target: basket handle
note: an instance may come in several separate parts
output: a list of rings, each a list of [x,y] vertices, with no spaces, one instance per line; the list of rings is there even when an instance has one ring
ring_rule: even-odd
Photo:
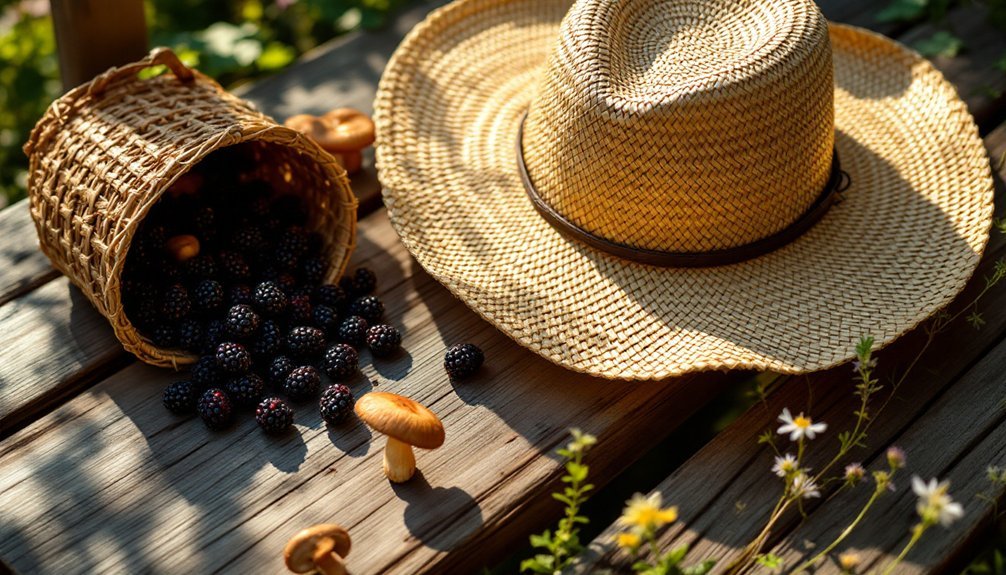
[[[180,81],[188,83],[194,79],[193,71],[182,63],[175,53],[171,49],[164,47],[156,47],[142,60],[116,68],[112,68],[94,78],[90,83],[87,90],[89,96],[98,97],[112,81],[126,76],[133,75],[147,68],[160,65],[166,66]]]

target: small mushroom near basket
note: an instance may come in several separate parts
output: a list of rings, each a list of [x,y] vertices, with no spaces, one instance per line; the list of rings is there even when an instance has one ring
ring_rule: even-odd
[[[357,173],[362,167],[362,150],[373,144],[375,137],[375,128],[371,118],[359,111],[349,108],[337,108],[319,117],[308,114],[298,114],[286,119],[285,126],[298,131],[312,139],[321,147],[334,156],[349,174]]]
[[[286,566],[291,572],[298,573],[318,572],[324,575],[348,575],[344,560],[349,553],[351,546],[351,540],[347,531],[339,525],[331,524],[319,524],[303,530],[290,539],[284,550],[284,558]]]
[[[445,437],[444,427],[439,419],[433,412],[411,399],[395,394],[384,392],[372,392],[364,395],[356,401],[355,410],[359,417],[372,428],[388,436],[383,458],[383,467],[385,474],[390,481],[398,483],[407,481],[415,474],[416,464],[413,446],[425,449],[437,449],[443,444]]]

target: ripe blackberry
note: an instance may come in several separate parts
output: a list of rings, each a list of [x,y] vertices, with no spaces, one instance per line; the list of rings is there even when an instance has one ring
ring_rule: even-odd
[[[262,323],[251,349],[252,353],[257,356],[270,357],[279,352],[283,348],[284,338],[281,329],[275,321],[271,320],[265,320]]]
[[[181,284],[176,283],[168,287],[164,294],[161,309],[164,318],[171,321],[177,321],[187,317],[191,311],[191,302],[189,298],[188,290]]]
[[[264,387],[264,383],[261,377],[253,373],[248,373],[231,379],[226,383],[225,390],[237,406],[250,406],[256,403],[261,397]]]
[[[273,358],[268,368],[267,378],[270,384],[278,388],[282,387],[291,371],[296,367],[292,359],[286,356],[281,355]]]
[[[251,306],[244,304],[239,304],[231,307],[228,311],[225,321],[227,329],[229,335],[237,339],[246,340],[252,337],[258,329],[260,324],[260,318]]]
[[[190,373],[190,378],[193,384],[202,389],[221,384],[222,378],[222,374],[214,355],[202,355],[193,366]]]
[[[276,264],[287,270],[293,270],[297,269],[302,257],[307,252],[307,236],[303,229],[298,226],[292,226],[283,232],[280,236],[274,249],[273,260]]]
[[[326,388],[322,393],[319,402],[321,417],[329,424],[334,425],[344,421],[349,413],[353,410],[354,400],[353,394],[347,386],[339,384],[335,384]]]
[[[165,388],[162,398],[163,405],[171,412],[180,415],[191,413],[195,410],[198,395],[197,388],[191,381],[178,381]]]
[[[225,372],[233,374],[241,374],[246,372],[250,369],[252,361],[251,356],[245,347],[239,343],[225,342],[218,345],[215,355],[219,367]]]
[[[161,319],[161,315],[159,309],[160,306],[153,300],[146,300],[130,306],[127,309],[127,314],[133,324],[149,332],[158,324]]]
[[[202,241],[211,242],[215,240],[217,235],[216,216],[214,209],[210,206],[200,206],[195,211],[192,217],[192,223],[193,229]]]
[[[265,281],[258,284],[255,289],[253,295],[254,304],[259,311],[265,315],[274,317],[279,316],[286,310],[288,300],[286,295],[277,284],[271,281]]]
[[[204,331],[203,340],[201,351],[203,354],[214,355],[218,346],[227,339],[226,331],[226,327],[223,320],[213,319],[206,323]]]
[[[293,369],[288,375],[283,385],[284,392],[294,401],[305,401],[310,399],[317,394],[321,383],[320,375],[314,367],[310,366],[301,366]]]
[[[329,347],[325,352],[320,364],[321,369],[332,379],[337,381],[348,378],[358,370],[359,364],[359,357],[356,349],[346,344],[339,343]]]
[[[230,251],[222,251],[218,253],[218,261],[223,275],[233,281],[244,281],[250,278],[251,272],[246,260],[242,256],[236,252]]]
[[[267,243],[261,230],[258,226],[246,224],[239,226],[229,239],[228,244],[231,249],[245,256],[254,256],[266,247]]]
[[[212,314],[222,309],[224,303],[225,297],[224,289],[220,283],[211,279],[204,279],[198,283],[192,293],[192,303],[195,310],[203,314]]]
[[[313,309],[308,296],[303,294],[295,294],[290,297],[287,312],[287,321],[292,325],[304,325],[313,322]]]
[[[185,273],[191,280],[208,279],[212,279],[216,277],[218,272],[218,268],[215,258],[209,254],[200,254],[184,262],[183,267]]]
[[[312,302],[316,305],[325,305],[337,311],[343,310],[347,303],[347,296],[343,289],[336,285],[332,284],[324,284],[314,288],[312,296]]]
[[[396,352],[400,347],[401,343],[401,335],[399,331],[391,325],[381,324],[370,327],[367,332],[366,341],[371,350],[372,354],[377,357],[382,357],[389,356]]]
[[[275,280],[276,284],[286,293],[291,294],[296,289],[297,283],[296,279],[290,272],[281,272],[276,275]]]
[[[315,257],[305,257],[300,264],[300,276],[303,282],[309,284],[317,284],[323,281],[329,266],[324,259]]]
[[[348,273],[340,279],[340,285],[346,292],[355,297],[359,297],[372,293],[376,287],[377,278],[373,271],[368,268],[361,267],[356,269],[351,277]]]
[[[247,284],[236,284],[231,286],[229,291],[227,304],[228,306],[241,305],[252,305],[254,302],[253,291]]]
[[[469,377],[478,371],[484,362],[484,354],[481,349],[473,344],[466,343],[452,346],[445,355],[444,363],[444,367],[448,374],[451,381],[458,381]]]
[[[312,323],[317,327],[323,330],[325,334],[331,336],[336,332],[339,318],[337,312],[328,306],[322,305],[317,305],[313,307],[312,318]]]
[[[294,413],[292,408],[283,399],[276,397],[269,397],[261,401],[256,408],[255,419],[258,424],[266,433],[273,434],[280,434],[287,430],[292,426],[294,419]]]
[[[358,316],[350,316],[342,321],[339,326],[337,332],[337,339],[348,344],[358,347],[365,343],[368,324],[366,320]]]
[[[217,430],[225,428],[231,421],[233,414],[231,400],[222,389],[212,388],[205,391],[200,398],[197,405],[197,413],[209,429]]]
[[[383,315],[384,311],[384,307],[383,302],[375,296],[370,295],[361,297],[353,301],[349,309],[349,314],[358,316],[364,318],[368,323],[373,324],[377,323]]]
[[[152,329],[149,335],[150,339],[156,346],[166,348],[175,347],[178,343],[177,330],[175,325],[169,324],[156,324]]]
[[[177,339],[177,345],[184,349],[197,354],[201,348],[203,340],[203,325],[200,321],[193,319],[182,320],[176,331]]]
[[[307,326],[298,326],[292,328],[287,336],[287,349],[294,355],[303,357],[317,355],[324,349],[325,343],[324,333],[318,328]]]

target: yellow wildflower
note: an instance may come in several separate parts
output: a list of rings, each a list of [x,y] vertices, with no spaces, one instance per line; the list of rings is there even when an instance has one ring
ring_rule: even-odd
[[[861,559],[859,554],[853,551],[847,551],[840,554],[838,558],[839,564],[843,572],[852,573],[860,565]]]
[[[657,529],[678,519],[678,511],[676,507],[662,507],[662,498],[660,492],[656,492],[647,497],[637,493],[628,501],[619,522],[623,525],[645,530]]]
[[[616,543],[618,547],[631,551],[636,549],[642,544],[642,538],[638,533],[632,532],[625,532],[617,534],[616,538]]]

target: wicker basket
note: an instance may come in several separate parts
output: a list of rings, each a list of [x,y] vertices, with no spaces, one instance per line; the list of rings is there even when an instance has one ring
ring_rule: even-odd
[[[324,236],[331,264],[327,277],[330,282],[342,274],[355,243],[356,203],[344,171],[334,158],[305,137],[255,110],[252,105],[226,92],[213,80],[184,66],[170,50],[158,48],[142,61],[110,70],[56,100],[35,127],[24,149],[30,160],[28,184],[31,212],[43,250],[55,267],[68,276],[110,322],[123,347],[148,364],[176,367],[194,362],[195,357],[179,350],[158,348],[138,333],[124,313],[119,280],[132,239],[142,220],[172,183],[214,150],[245,143],[256,157],[254,177],[266,180],[280,193],[298,193],[312,207],[309,227]],[[154,65],[165,65],[171,73],[142,80],[137,73]]]

